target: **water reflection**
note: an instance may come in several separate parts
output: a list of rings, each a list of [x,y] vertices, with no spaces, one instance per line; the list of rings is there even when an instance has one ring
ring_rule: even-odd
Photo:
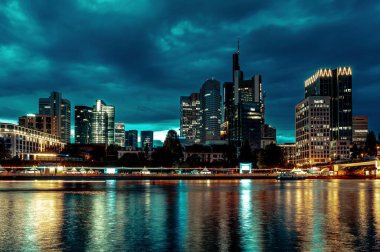
[[[200,181],[102,181],[98,182],[46,181],[15,182],[5,181],[0,183],[0,251],[7,250],[21,251],[26,250],[80,250],[84,251],[137,250],[201,251],[214,250],[245,250],[249,251],[266,250],[291,250],[308,251],[331,250],[379,250],[380,212],[380,181],[374,180],[350,181],[345,180],[285,181],[256,180]]]

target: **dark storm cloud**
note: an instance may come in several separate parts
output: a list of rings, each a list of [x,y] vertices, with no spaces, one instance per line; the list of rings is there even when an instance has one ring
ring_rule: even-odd
[[[315,3],[300,1],[283,2],[277,1],[115,1],[78,0],[74,1],[3,1],[0,5],[0,65],[1,102],[11,109],[2,107],[0,118],[7,119],[17,118],[22,111],[30,112],[31,107],[37,109],[38,96],[47,96],[51,90],[59,90],[75,105],[93,105],[96,99],[102,99],[116,106],[117,120],[132,125],[149,125],[157,130],[163,130],[167,127],[178,127],[179,107],[179,97],[199,90],[201,84],[209,77],[215,77],[223,82],[231,80],[231,54],[235,51],[237,37],[241,39],[241,66],[247,78],[257,73],[262,74],[266,97],[267,122],[277,127],[281,142],[291,140],[294,135],[294,107],[303,97],[303,81],[321,67],[352,66],[354,74],[354,112],[370,116],[370,126],[378,131],[380,126],[375,107],[368,104],[378,104],[376,95],[379,91],[380,64],[378,60],[380,39],[377,29],[380,25],[379,19],[380,9],[379,5],[357,1],[319,1]]]

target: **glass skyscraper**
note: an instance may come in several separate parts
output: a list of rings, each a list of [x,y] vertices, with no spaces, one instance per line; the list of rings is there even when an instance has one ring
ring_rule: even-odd
[[[299,165],[319,163],[324,163],[341,159],[345,159],[349,158],[350,151],[349,150],[352,139],[352,69],[349,67],[339,67],[335,69],[324,68],[317,71],[304,82],[304,87],[305,99],[296,106],[296,137],[297,161]]]
[[[136,130],[127,130],[129,131],[125,131],[125,145],[126,149],[133,150],[137,150],[138,146],[138,131]]]
[[[261,75],[255,75],[250,79],[244,81],[244,73],[240,70],[239,57],[240,53],[239,48],[233,55],[233,61],[232,68],[233,82],[225,82],[223,86],[223,112],[224,128],[223,130],[226,134],[225,138],[229,140],[230,144],[240,147],[247,139],[252,149],[259,149],[261,145],[262,133],[263,133],[262,129],[264,124],[264,99],[262,89],[262,80]]]
[[[211,140],[220,140],[221,110],[220,82],[214,79],[208,79],[202,86],[200,92],[200,113],[201,123],[200,129],[201,141],[204,143]]]
[[[80,144],[90,144],[91,132],[92,109],[92,107],[84,106],[83,106],[75,106],[75,143]]]
[[[115,144],[121,147],[125,147],[125,127],[124,123],[116,123],[115,126]]]
[[[114,106],[107,106],[105,102],[101,100],[96,100],[96,104],[93,108],[91,123],[91,138],[90,143],[100,143],[110,145],[115,143],[115,125],[114,121],[115,117],[115,110]]]
[[[189,96],[181,96],[180,99],[180,136],[185,138],[189,143],[200,143],[200,97],[199,93],[193,93]]]
[[[340,68],[332,69],[328,68],[320,69],[313,75],[305,81],[305,98],[312,96],[331,96],[331,109],[330,113],[331,121],[331,140],[352,140],[352,69],[349,67],[338,67]]]
[[[61,93],[55,91],[51,93],[50,98],[39,98],[39,114],[53,116],[57,117],[57,125],[59,133],[59,136],[63,142],[68,143],[70,142],[70,138],[71,116],[71,105],[70,101],[66,99],[62,99]]]

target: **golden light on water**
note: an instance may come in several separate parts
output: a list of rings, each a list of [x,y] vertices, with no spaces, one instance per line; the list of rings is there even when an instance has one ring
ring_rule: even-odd
[[[17,251],[27,248],[34,250],[60,250],[62,244],[74,243],[85,250],[123,248],[127,242],[130,246],[137,247],[141,245],[163,251],[169,243],[174,243],[177,250],[200,250],[205,248],[223,250],[243,248],[252,252],[273,243],[280,248],[295,248],[305,251],[333,250],[337,249],[354,250],[358,248],[372,248],[375,241],[372,237],[380,228],[380,182],[372,180],[355,181],[345,180],[315,180],[278,182],[266,180],[248,180],[217,181],[113,181],[90,183],[56,181],[0,182],[0,244],[6,244]],[[2,235],[12,232],[12,237]]]

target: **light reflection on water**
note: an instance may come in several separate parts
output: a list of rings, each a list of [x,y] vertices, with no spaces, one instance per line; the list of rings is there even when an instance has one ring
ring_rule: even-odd
[[[20,182],[4,181],[0,182],[0,251],[8,250],[19,251],[48,251],[74,250],[89,251],[148,250],[185,251],[244,250],[248,251],[281,250],[317,251],[324,250],[379,250],[380,224],[380,180],[315,180],[279,182],[270,180],[231,180],[227,181],[197,180],[193,181],[110,181],[92,182],[70,181],[30,181]]]

